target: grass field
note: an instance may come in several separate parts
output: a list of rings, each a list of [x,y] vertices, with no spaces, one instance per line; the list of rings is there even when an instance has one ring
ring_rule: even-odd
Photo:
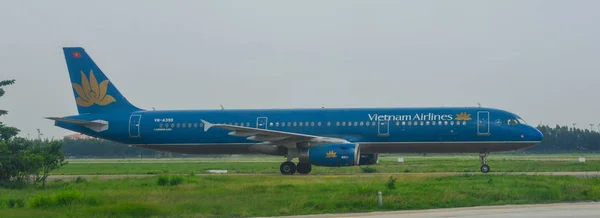
[[[30,188],[19,190],[0,189],[0,210],[3,217],[145,217],[151,216],[170,217],[232,217],[265,216],[392,210],[439,208],[484,205],[516,204],[600,200],[600,179],[562,176],[490,175],[462,175],[450,176],[406,175],[402,174],[394,175],[396,182],[390,182],[389,175],[362,174],[354,176],[314,176],[308,177],[268,175],[240,176],[215,175],[211,176],[171,176],[157,175],[152,177],[137,179],[130,178],[99,181],[95,180],[61,181],[52,181],[46,189]],[[377,193],[380,189],[383,193],[383,207],[377,205]]]
[[[137,178],[99,179],[92,176],[87,179],[51,180],[46,188],[30,187],[23,189],[0,189],[0,217],[233,217],[263,216],[419,209],[508,204],[518,204],[600,200],[600,178],[563,176],[466,174],[462,175],[424,174],[409,174],[415,172],[479,172],[480,161],[476,155],[434,155],[430,156],[406,155],[402,164],[397,162],[397,156],[383,157],[379,164],[369,166],[377,173],[363,173],[360,167],[313,167],[313,176],[279,176],[279,167],[282,157],[248,157],[168,159],[70,159],[68,164],[52,174],[57,175],[111,175],[144,174],[148,177]],[[487,159],[494,172],[535,172],[600,171],[600,155],[585,155],[586,163],[577,162],[580,155],[495,155]],[[209,169],[227,170],[231,173],[249,174],[244,176],[226,175],[210,175],[196,176],[192,174],[208,174]],[[377,201],[377,191],[383,191],[383,206],[379,208]]]
[[[207,173],[207,170],[226,170],[230,173],[255,174],[279,174],[279,167],[283,159],[279,157],[233,157],[231,158],[217,158],[155,159],[148,158],[144,159],[70,159],[68,164],[53,173],[55,175],[95,175],[118,174],[157,174],[168,173],[172,174]],[[493,172],[553,172],[576,171],[600,171],[600,155],[586,155],[586,162],[582,163],[578,162],[579,155],[529,155],[525,156],[515,155],[498,155],[487,158]],[[397,163],[397,157],[385,157],[380,160],[379,164],[367,166],[381,173],[449,172],[479,172],[480,162],[476,155],[459,155],[455,156],[433,156],[429,157],[415,156],[409,156],[405,158],[403,163]],[[360,173],[365,166],[345,167],[323,167],[313,166],[312,174],[347,174]]]

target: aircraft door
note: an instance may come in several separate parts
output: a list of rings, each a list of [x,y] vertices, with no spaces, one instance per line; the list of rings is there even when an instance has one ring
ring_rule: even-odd
[[[389,134],[389,120],[379,120],[378,123],[378,135],[381,136],[388,136]]]
[[[258,117],[257,119],[256,128],[261,129],[267,129],[267,117]]]
[[[487,111],[478,111],[477,116],[478,121],[477,124],[478,130],[477,134],[480,135],[488,135],[490,134],[489,117],[489,112]]]
[[[130,116],[129,125],[129,136],[132,137],[140,137],[140,127],[141,115],[132,115]]]

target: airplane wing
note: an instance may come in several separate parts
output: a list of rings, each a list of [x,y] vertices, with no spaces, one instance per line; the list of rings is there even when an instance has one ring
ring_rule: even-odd
[[[204,131],[208,131],[212,127],[230,130],[232,131],[228,135],[243,137],[247,137],[247,140],[268,142],[274,144],[281,144],[287,147],[296,147],[297,142],[329,143],[348,143],[348,141],[343,139],[337,138],[326,137],[311,135],[289,132],[280,131],[256,128],[239,126],[224,124],[213,124],[204,120],[200,120],[204,123]]]
[[[84,126],[98,132],[108,129],[108,122],[99,120],[97,121],[90,121],[74,119],[70,118],[52,117],[46,117],[46,119],[48,119],[56,121],[70,123],[72,124]]]

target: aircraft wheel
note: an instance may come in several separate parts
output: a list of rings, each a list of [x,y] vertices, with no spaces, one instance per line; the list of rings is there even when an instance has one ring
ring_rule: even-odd
[[[297,165],[297,169],[298,173],[302,174],[306,174],[310,173],[312,168],[311,164],[307,163],[298,163]]]
[[[283,175],[293,175],[296,171],[296,166],[293,162],[289,161],[285,161],[287,162],[283,162],[280,166],[280,170]]]
[[[488,173],[490,171],[490,167],[486,164],[485,164],[480,167],[482,168],[480,168],[482,173]]]

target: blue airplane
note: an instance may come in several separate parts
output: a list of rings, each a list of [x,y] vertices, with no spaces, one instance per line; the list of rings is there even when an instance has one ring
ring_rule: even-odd
[[[538,144],[543,138],[542,133],[528,124],[516,114],[499,109],[479,107],[405,108],[336,108],[296,109],[254,109],[250,110],[234,109],[200,110],[144,110],[133,105],[124,97],[81,47],[65,47],[63,49],[79,115],[46,118],[55,121],[56,126],[91,136],[139,147],[163,151],[192,154],[261,154],[282,156],[288,159],[280,165],[281,174],[290,175],[296,173],[309,174],[312,165],[333,167],[377,164],[379,155],[385,153],[480,153],[481,172],[486,173],[490,171],[487,161],[488,153],[521,149]],[[191,92],[180,96],[186,99],[194,98]],[[291,162],[298,157],[298,163]]]

